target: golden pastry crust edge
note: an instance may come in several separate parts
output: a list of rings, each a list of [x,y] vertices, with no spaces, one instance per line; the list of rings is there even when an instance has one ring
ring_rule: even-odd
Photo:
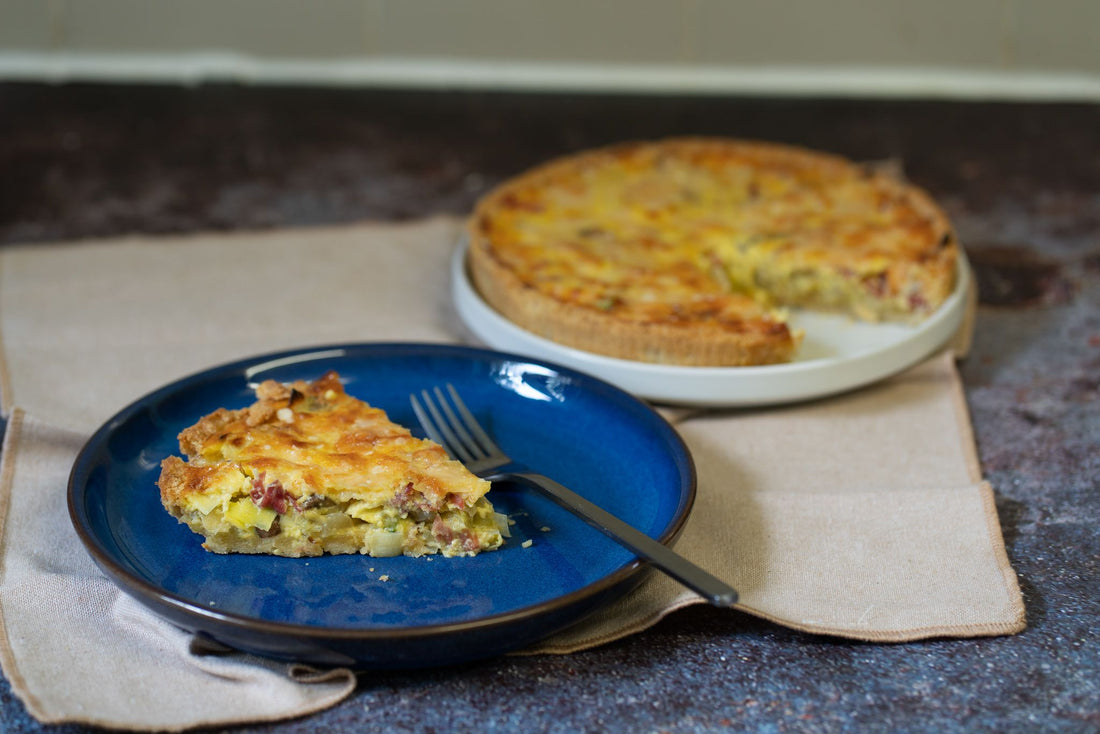
[[[629,321],[583,306],[563,303],[527,285],[509,268],[498,262],[484,238],[471,237],[468,264],[473,284],[486,302],[518,326],[553,341],[577,349],[615,358],[655,363],[691,366],[772,364],[789,361],[799,341],[783,321],[746,320],[746,330],[737,332],[725,330],[714,324],[695,322],[676,325],[667,323]]]

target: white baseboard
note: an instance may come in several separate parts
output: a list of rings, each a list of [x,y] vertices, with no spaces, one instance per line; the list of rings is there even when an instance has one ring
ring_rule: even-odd
[[[269,59],[226,53],[142,54],[0,52],[0,81],[195,84],[209,82],[390,88],[661,94],[702,94],[1025,101],[1100,101],[1100,76],[1038,71],[995,71],[925,67],[889,68],[774,66],[746,67],[714,67],[687,65],[583,64],[400,58],[361,58],[310,60]]]

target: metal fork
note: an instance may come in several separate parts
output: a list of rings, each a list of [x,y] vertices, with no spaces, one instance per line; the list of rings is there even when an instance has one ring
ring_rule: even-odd
[[[447,396],[440,387],[421,391],[420,397],[409,395],[413,410],[429,438],[443,446],[451,456],[463,462],[472,473],[490,481],[515,481],[541,490],[559,504],[700,595],[715,606],[728,607],[737,602],[737,592],[727,584],[670,549],[552,479],[529,470],[505,454],[480,425],[452,385],[447,384]]]

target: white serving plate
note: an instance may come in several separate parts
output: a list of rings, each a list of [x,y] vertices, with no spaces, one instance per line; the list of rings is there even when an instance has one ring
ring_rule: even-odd
[[[523,329],[501,315],[483,300],[470,281],[466,265],[467,243],[463,239],[452,257],[452,286],[454,302],[461,318],[474,335],[495,349],[525,354],[592,374],[647,400],[666,404],[720,407],[776,405],[823,397],[871,384],[908,368],[943,347],[958,332],[964,316],[971,275],[965,257],[960,257],[959,277],[954,291],[936,312],[918,325],[859,322],[840,315],[801,310],[791,311],[789,323],[806,334],[794,361],[785,364],[747,367],[696,367],[654,364],[604,356],[564,346]]]

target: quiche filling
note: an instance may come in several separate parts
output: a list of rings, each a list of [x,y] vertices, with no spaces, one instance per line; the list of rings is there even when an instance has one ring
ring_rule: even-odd
[[[718,139],[675,139],[650,143],[621,144],[552,161],[503,184],[480,202],[470,222],[470,270],[474,283],[488,303],[524,328],[572,346],[618,357],[687,364],[757,364],[790,360],[800,338],[785,325],[787,307],[838,311],[863,320],[919,321],[935,311],[953,290],[958,249],[949,223],[936,205],[919,189],[831,155],[777,145]]]
[[[384,412],[348,395],[334,371],[313,382],[301,381],[288,385],[266,380],[256,388],[257,403],[240,410],[218,409],[178,436],[186,461],[175,455],[163,460],[159,485],[163,507],[205,539],[204,548],[217,553],[263,553],[294,557],[359,553],[373,556],[420,555],[468,556],[501,547],[507,532],[507,519],[495,511],[486,496],[490,483],[471,474],[462,464],[449,458],[442,447],[390,421]]]

